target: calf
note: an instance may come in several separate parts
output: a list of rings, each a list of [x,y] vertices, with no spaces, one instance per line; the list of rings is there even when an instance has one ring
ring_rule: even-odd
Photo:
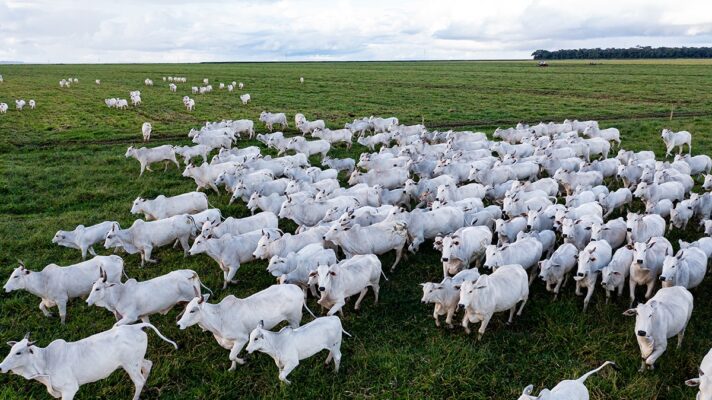
[[[602,276],[602,285],[606,291],[606,303],[608,303],[612,292],[617,290],[618,294],[618,297],[621,297],[623,292],[625,281],[629,277],[630,269],[635,254],[633,245],[627,245],[616,250],[609,264],[601,270]]]
[[[41,271],[29,271],[22,262],[13,272],[4,287],[6,292],[23,289],[41,298],[39,308],[47,318],[53,315],[48,309],[57,305],[62,325],[65,323],[67,302],[74,298],[85,296],[90,293],[93,283],[101,277],[102,269],[108,282],[115,283],[120,282],[123,271],[123,260],[114,254],[110,256],[97,256],[90,260],[65,267],[61,267],[55,264],[49,264]]]
[[[244,360],[238,357],[242,349],[248,342],[251,331],[262,321],[265,329],[269,329],[286,320],[291,328],[299,327],[302,315],[302,308],[307,309],[301,288],[295,285],[273,285],[248,297],[240,299],[230,294],[216,304],[207,303],[208,295],[200,295],[196,292],[196,297],[189,302],[177,324],[181,330],[193,325],[197,324],[205,331],[210,331],[220,346],[231,351],[229,357],[232,363],[229,370],[234,371],[238,364],[245,364]]]
[[[641,352],[642,362],[639,371],[643,372],[647,368],[651,370],[655,368],[655,363],[667,348],[667,340],[674,336],[678,336],[678,349],[681,345],[685,331],[693,310],[693,296],[688,290],[680,286],[661,288],[648,302],[640,304],[622,313],[626,316],[636,316],[634,332]]]
[[[19,342],[7,342],[11,347],[10,353],[0,364],[0,372],[6,373],[11,371],[29,380],[33,379],[45,385],[51,396],[65,400],[72,400],[81,385],[98,381],[111,375],[116,369],[121,368],[127,372],[135,387],[133,399],[137,400],[147,380],[153,365],[151,361],[144,358],[147,348],[147,336],[142,330],[147,327],[152,328],[160,338],[177,348],[176,343],[166,338],[150,323],[142,323],[133,325],[116,327],[75,342],[67,342],[61,339],[53,341],[45,348],[36,347],[33,341],[29,341],[29,333]]]
[[[586,373],[576,380],[565,380],[560,382],[552,389],[543,389],[538,396],[532,396],[533,385],[530,385],[525,388],[518,400],[589,400],[589,392],[584,383],[588,377],[596,373],[608,365],[617,366],[613,361],[606,361],[603,365]]]
[[[430,282],[420,284],[423,290],[423,295],[421,299],[421,303],[435,303],[433,315],[437,327],[440,327],[439,315],[446,315],[446,324],[448,328],[453,329],[452,319],[457,309],[459,298],[459,288],[455,288],[456,285],[461,285],[465,280],[476,281],[480,275],[476,268],[462,270],[453,277],[446,277],[440,283]]]
[[[137,220],[127,229],[120,229],[117,223],[107,234],[104,245],[105,249],[113,248],[121,248],[129,254],[141,253],[141,267],[147,262],[155,263],[158,261],[150,258],[154,248],[179,242],[184,250],[184,255],[188,254],[190,238],[196,228],[194,219],[189,215],[178,215],[164,219],[148,222],[141,220]]]
[[[555,293],[554,300],[557,300],[561,286],[566,284],[569,277],[569,273],[577,264],[579,253],[578,249],[572,244],[568,243],[564,243],[554,251],[550,258],[539,262],[540,271],[539,276],[545,283],[547,291]]]
[[[333,316],[318,318],[298,328],[286,327],[278,332],[272,332],[264,329],[263,321],[251,332],[247,350],[250,354],[255,351],[259,351],[269,355],[274,359],[279,369],[279,379],[288,384],[292,383],[287,378],[288,374],[299,365],[299,361],[312,356],[322,350],[329,350],[329,354],[326,359],[325,366],[333,360],[336,373],[338,372],[341,359],[341,349],[342,333],[352,336],[343,330],[340,318]]]
[[[475,281],[465,281],[460,287],[460,298],[457,306],[465,309],[465,314],[462,323],[466,333],[470,334],[468,323],[482,321],[478,333],[478,340],[481,339],[493,314],[500,311],[510,310],[509,323],[511,323],[516,309],[517,303],[522,302],[516,315],[521,315],[523,308],[527,301],[529,293],[529,288],[526,271],[519,264],[499,266],[491,275],[482,275]]]
[[[87,251],[93,256],[96,256],[93,245],[104,240],[108,232],[114,224],[119,225],[114,221],[107,221],[87,227],[83,225],[79,225],[72,231],[65,231],[59,230],[52,239],[52,242],[62,246],[81,250],[83,260],[86,259]]]

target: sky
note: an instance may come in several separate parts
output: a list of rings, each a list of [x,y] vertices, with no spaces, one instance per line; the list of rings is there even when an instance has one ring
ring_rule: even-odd
[[[652,46],[712,46],[712,0],[604,0],[498,0],[494,1],[460,0],[302,0],[233,0],[229,1],[135,0],[0,0],[0,60],[39,63],[262,61],[389,60],[440,59],[527,59],[535,49]]]

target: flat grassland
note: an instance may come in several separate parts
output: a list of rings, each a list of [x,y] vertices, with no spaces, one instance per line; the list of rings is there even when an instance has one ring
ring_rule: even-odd
[[[617,126],[622,132],[623,148],[655,151],[660,158],[664,150],[658,134],[663,127],[693,132],[693,153],[709,155],[712,144],[712,64],[698,60],[631,62],[551,62],[549,68],[537,68],[534,62],[293,63],[157,65],[1,65],[0,100],[11,107],[0,119],[0,276],[4,281],[21,258],[34,271],[50,263],[66,265],[80,261],[79,251],[56,246],[49,242],[56,231],[113,219],[128,227],[135,218],[128,211],[136,196],[176,195],[196,188],[173,167],[163,174],[161,167],[139,179],[137,161],[123,158],[127,147],[141,143],[140,125],[147,120],[154,125],[152,144],[188,144],[187,131],[211,120],[249,118],[256,121],[261,110],[287,112],[292,133],[294,112],[325,120],[332,129],[363,115],[398,116],[406,125],[423,121],[430,129],[478,129],[490,134],[495,127],[571,118],[600,120],[602,127]],[[228,372],[228,351],[219,347],[211,335],[195,327],[180,332],[174,322],[179,309],[151,320],[165,335],[181,344],[177,351],[151,334],[148,356],[155,364],[142,398],[185,398],[214,399],[272,397],[307,398],[431,398],[516,399],[527,384],[550,388],[563,379],[575,378],[606,360],[616,360],[622,371],[605,370],[587,381],[593,399],[690,399],[696,391],[683,385],[685,379],[695,376],[700,360],[712,345],[712,278],[694,291],[696,306],[681,350],[672,343],[654,372],[637,373],[640,358],[633,332],[633,320],[620,315],[627,307],[627,297],[605,304],[603,291],[599,288],[586,315],[570,283],[557,303],[537,280],[522,317],[506,327],[504,314],[496,315],[481,343],[458,327],[453,330],[435,328],[431,306],[420,305],[421,282],[441,279],[439,256],[428,241],[383,282],[381,303],[374,307],[369,293],[360,312],[354,313],[351,302],[345,309],[344,328],[355,336],[344,340],[342,370],[338,375],[321,366],[326,353],[306,360],[290,375],[292,386],[280,385],[273,361],[263,354],[254,354],[235,372]],[[60,337],[71,342],[112,327],[113,315],[76,299],[69,304],[67,326],[41,315],[38,298],[26,292],[0,293],[0,341],[16,340],[29,331],[41,347]],[[155,252],[161,263],[140,269],[138,256],[125,256],[127,274],[141,281],[179,268],[193,268],[216,293],[211,302],[231,294],[244,297],[274,283],[263,261],[243,265],[237,276],[241,282],[221,292],[222,274],[206,255],[184,259],[180,251],[163,248]],[[130,398],[134,389],[125,373],[117,372],[105,380],[82,387],[77,398]],[[48,399],[42,384],[3,374],[0,378],[0,399]],[[143,106],[126,110],[107,109],[102,100],[109,97],[128,98],[129,90],[142,90]],[[208,194],[225,217],[247,215],[244,205],[228,205],[227,195]],[[212,94],[192,95],[189,88],[208,77],[215,88]],[[176,93],[171,93],[161,76],[188,76]],[[37,110],[14,111],[14,98],[36,99]],[[695,239],[702,235],[694,228],[668,235],[676,249],[678,238]],[[232,93],[217,89],[218,82],[244,81],[246,89]],[[196,111],[187,113],[180,100],[186,93],[196,99]],[[364,149],[356,144],[350,153],[339,147],[333,155],[357,157]],[[59,88],[58,80],[69,77],[80,78],[71,88]],[[238,94],[250,92],[253,102],[242,107]],[[146,77],[154,79],[155,87],[143,86]],[[317,311],[318,305],[310,298],[309,307]],[[240,141],[240,147],[256,142]]]

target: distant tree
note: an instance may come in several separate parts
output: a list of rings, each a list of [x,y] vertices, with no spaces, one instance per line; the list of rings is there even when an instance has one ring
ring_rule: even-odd
[[[603,49],[599,48],[589,49],[562,49],[554,51],[550,51],[541,49],[535,51],[531,54],[534,60],[580,59],[618,59],[667,58],[712,58],[712,47],[665,47],[653,48],[649,46],[638,46],[630,48],[607,48]]]

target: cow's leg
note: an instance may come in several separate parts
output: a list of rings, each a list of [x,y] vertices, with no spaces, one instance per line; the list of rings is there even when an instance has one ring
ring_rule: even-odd
[[[211,189],[212,189],[218,194],[220,193],[218,187],[214,184],[215,183],[211,181],[210,183],[209,181],[209,185]]]
[[[635,294],[636,282],[631,278],[633,277],[629,277],[629,285],[630,303],[629,308],[632,308],[635,301]]]
[[[591,298],[593,294],[594,290],[594,286],[590,284],[587,287],[587,292],[584,301],[584,306],[583,310],[585,313],[587,309]]]
[[[184,257],[186,257],[188,256],[188,252],[190,248],[189,240],[189,236],[184,236],[180,238],[179,239],[180,243],[184,251]]]
[[[59,312],[61,323],[63,324],[65,323],[66,315],[66,307],[68,299],[58,299],[56,302]]]
[[[564,279],[563,277],[557,280],[557,283],[553,290],[554,294],[555,293],[554,300],[555,302],[558,298],[558,296],[560,292],[560,289],[563,283]]]
[[[335,315],[334,314],[339,311],[342,311],[342,317],[343,315],[343,311],[341,310],[345,303],[344,299],[340,299],[342,300],[337,301],[330,309],[327,314],[329,316]]]
[[[453,327],[452,323],[452,319],[455,313],[456,309],[455,307],[450,307],[447,311],[446,318],[445,323],[446,321],[446,326],[450,329],[454,328]]]
[[[399,262],[402,256],[405,245],[404,243],[404,246],[397,249],[396,250],[396,258],[390,270],[392,272],[394,271],[396,266]]]
[[[378,283],[377,283],[371,286],[375,297],[374,304],[378,304],[378,300],[379,296],[380,287]]]
[[[330,355],[333,355],[333,357],[335,372],[338,372],[340,367],[341,355],[339,344],[339,345],[336,346],[331,350]]]
[[[141,372],[146,382],[150,373],[153,365],[152,361],[148,360],[149,359],[145,359],[142,361]]]
[[[50,311],[49,310],[45,304],[44,300],[42,300],[39,305],[39,308],[45,317],[52,317],[53,315],[54,314]]]
[[[87,247],[83,246],[81,246],[80,249],[82,256],[82,260],[84,260],[86,259],[87,251]]]
[[[244,365],[246,361],[238,357],[239,354],[244,346],[248,341],[243,337],[236,339],[231,349],[230,353],[229,358],[232,362],[231,366],[228,371],[235,371],[237,364]]]
[[[141,177],[145,170],[146,169],[146,165],[143,163],[141,163],[140,166],[140,172],[139,177]]]
[[[287,384],[291,384],[291,382],[286,378],[291,371],[299,365],[299,361],[297,360],[290,360],[285,363],[284,363],[282,368],[280,369],[279,378],[281,381]]]
[[[77,384],[73,384],[72,386],[68,387],[63,387],[61,393],[61,399],[64,400],[73,400],[75,395],[79,389],[79,385]]]
[[[175,157],[173,157],[172,160],[173,162],[176,166],[179,171],[180,169],[180,165],[178,161],[177,161]]]
[[[239,264],[236,266],[228,266],[228,271],[226,279],[226,283],[231,283],[235,284],[239,281],[233,279],[235,276],[240,266]]]
[[[651,281],[647,283],[647,289],[645,297],[647,299],[649,299],[652,295],[655,284],[655,280],[653,278]]]
[[[432,314],[435,321],[436,327],[440,327],[439,314],[440,316],[439,309],[439,305],[436,304],[436,305],[434,308],[433,314]]]
[[[648,369],[653,370],[655,366],[655,363],[660,356],[664,353],[667,347],[667,342],[662,342],[660,343],[656,342],[654,346],[653,352],[645,360],[645,364],[647,365]]]
[[[165,162],[164,160],[164,172],[166,172],[170,161],[166,160]]]
[[[682,331],[677,335],[678,337],[677,347],[678,349],[680,348],[685,334],[686,326],[682,329]]]
[[[89,253],[93,256],[96,256],[97,255],[94,249],[93,250],[93,246],[89,246],[88,249]]]
[[[485,315],[483,319],[482,320],[480,327],[478,331],[478,341],[481,340],[486,330],[486,328],[490,320],[492,315]]]
[[[509,318],[506,324],[511,324],[513,320],[514,315],[516,311],[516,304],[510,309]]]
[[[360,293],[360,294],[355,304],[354,309],[359,311],[361,302],[365,296],[368,290],[368,289],[366,286]]]
[[[157,263],[157,260],[151,259],[152,247],[152,246],[148,245],[150,246],[145,246],[142,253],[143,255],[144,261],[152,263]]]
[[[528,296],[523,299],[521,304],[517,313],[517,316],[521,316],[523,311],[523,309],[528,300]]]
[[[128,374],[135,386],[135,390],[133,400],[138,400],[141,392],[145,384],[146,380],[142,372],[143,361],[138,361],[136,364],[132,364],[123,366],[123,368]]]

